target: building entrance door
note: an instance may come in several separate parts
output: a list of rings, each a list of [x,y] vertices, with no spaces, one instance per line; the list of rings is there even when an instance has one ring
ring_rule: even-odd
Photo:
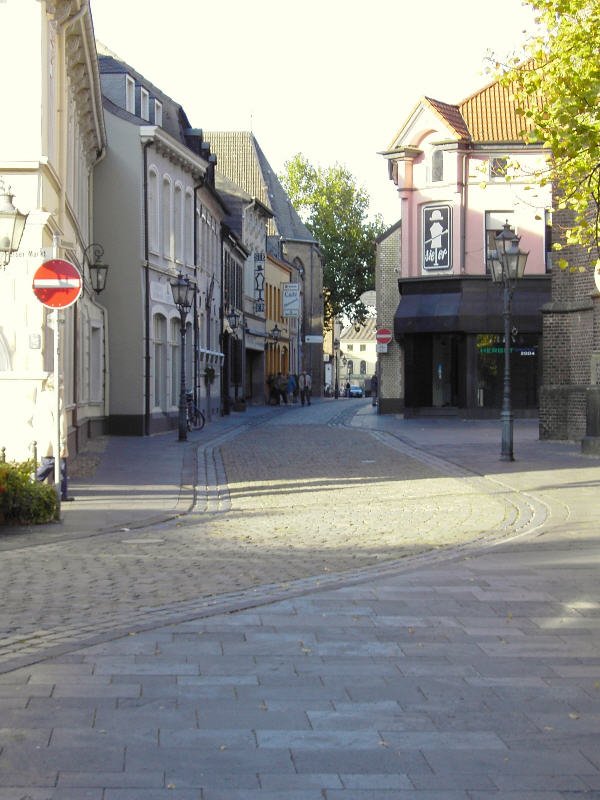
[[[456,405],[456,398],[453,391],[453,386],[455,382],[456,360],[456,355],[453,336],[444,334],[434,334],[432,345],[432,407],[439,408]]]

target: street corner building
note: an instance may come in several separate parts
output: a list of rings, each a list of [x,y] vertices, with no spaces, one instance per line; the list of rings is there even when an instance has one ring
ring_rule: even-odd
[[[510,355],[514,412],[519,416],[538,416],[542,363],[542,309],[550,299],[551,246],[552,242],[551,187],[532,183],[532,175],[542,166],[547,155],[541,144],[526,143],[523,131],[527,124],[516,112],[509,88],[494,81],[455,106],[425,96],[419,101],[383,155],[399,196],[399,221],[382,234],[377,241],[377,324],[393,330],[395,338],[379,352],[380,384],[379,413],[403,413],[408,416],[454,414],[472,417],[495,417],[502,403],[504,344],[503,292],[491,279],[490,258],[496,247],[496,237],[505,229],[520,237],[520,248],[528,253],[525,277],[517,283],[512,296]]]

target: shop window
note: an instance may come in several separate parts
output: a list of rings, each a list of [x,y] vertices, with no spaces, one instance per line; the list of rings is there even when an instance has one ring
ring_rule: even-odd
[[[513,407],[517,409],[529,409],[536,408],[538,404],[539,369],[538,338],[537,334],[523,334],[514,326],[511,334],[510,351],[511,373],[511,391]],[[476,338],[477,360],[477,406],[487,408],[501,408],[502,404],[504,383],[504,338],[502,334],[479,334]]]

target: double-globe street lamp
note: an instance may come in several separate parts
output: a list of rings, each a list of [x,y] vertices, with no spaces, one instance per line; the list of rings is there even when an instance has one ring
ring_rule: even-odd
[[[510,362],[511,340],[511,305],[512,297],[517,281],[523,277],[529,252],[521,252],[519,245],[520,239],[506,221],[501,232],[495,237],[496,249],[488,252],[488,261],[493,282],[503,287],[504,352],[504,368],[503,397],[501,414],[502,430],[501,453],[500,459],[504,461],[513,461],[513,416],[511,402],[511,375]]]
[[[186,319],[192,305],[195,288],[188,278],[180,274],[170,282],[171,288],[175,305],[180,315],[181,352],[180,357],[180,384],[178,430],[178,441],[187,441],[186,391],[185,368],[185,355]]]
[[[0,266],[4,267],[8,264],[12,253],[18,251],[28,215],[20,212],[15,207],[12,202],[14,195],[10,188],[5,186],[3,180],[0,178]]]

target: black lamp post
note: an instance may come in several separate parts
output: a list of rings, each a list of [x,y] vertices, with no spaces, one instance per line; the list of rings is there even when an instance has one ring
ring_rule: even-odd
[[[84,251],[84,258],[87,262],[90,276],[90,280],[92,287],[96,294],[100,294],[106,287],[107,274],[109,266],[102,261],[104,254],[104,248],[99,243],[91,243]]]
[[[281,330],[276,323],[270,333],[270,334],[272,338],[276,343],[278,341],[280,337],[282,332]]]
[[[339,387],[338,364],[338,359],[339,361],[338,352],[339,347],[340,343],[338,338],[334,338],[333,344],[334,350],[334,398],[339,400]]]
[[[171,288],[175,305],[179,311],[181,325],[180,329],[181,341],[179,414],[178,423],[178,441],[187,441],[186,396],[185,363],[185,353],[186,319],[192,304],[194,292],[194,288],[189,279],[180,273],[177,278],[170,281]]]
[[[13,205],[12,200],[14,196],[10,188],[6,188],[2,180],[0,180],[0,265],[3,267],[8,264],[12,253],[18,251],[28,215],[20,213]]]
[[[502,285],[504,294],[503,318],[504,322],[504,370],[503,397],[501,414],[502,428],[501,454],[500,459],[504,461],[513,461],[513,417],[511,403],[511,378],[510,361],[511,339],[511,300],[517,281],[523,277],[529,252],[522,252],[519,248],[520,239],[506,222],[502,230],[495,238],[497,249],[489,252],[488,260],[493,282]]]

